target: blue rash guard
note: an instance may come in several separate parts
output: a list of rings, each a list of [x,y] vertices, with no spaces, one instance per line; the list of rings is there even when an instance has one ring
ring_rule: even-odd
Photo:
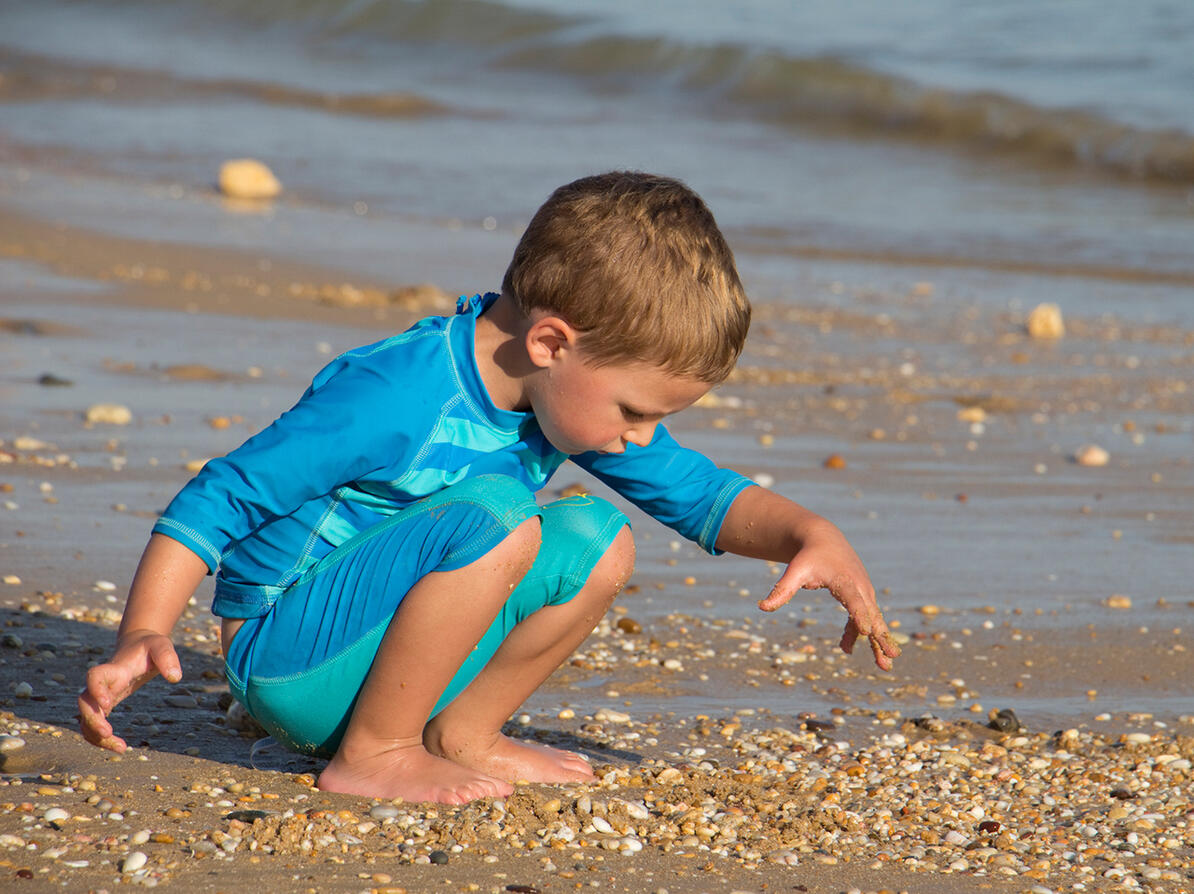
[[[172,501],[152,530],[177,540],[198,555],[217,576],[213,612],[225,618],[261,617],[293,582],[336,547],[407,506],[456,482],[484,474],[499,474],[515,478],[533,492],[542,489],[559,466],[570,458],[649,514],[712,553],[726,511],[750,480],[678,444],[660,424],[649,446],[628,445],[624,454],[586,453],[570,457],[554,448],[544,436],[533,413],[502,410],[491,402],[476,364],[474,350],[475,319],[499,297],[493,293],[460,300],[455,317],[428,317],[399,335],[344,353],[321,370],[297,404],[234,451],[209,463]]]

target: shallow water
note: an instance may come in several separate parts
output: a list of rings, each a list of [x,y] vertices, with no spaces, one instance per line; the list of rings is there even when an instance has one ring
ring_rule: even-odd
[[[1194,280],[1194,174],[1164,160],[1191,158],[1194,36],[1190,7],[1161,0],[1086,15],[1075,3],[1044,8],[1032,3],[784,4],[767,0],[680,16],[674,4],[410,2],[122,3],[0,4],[1,184],[12,200],[91,224],[171,239],[258,243],[375,275],[436,280],[453,292],[493,287],[513,238],[550,189],[576,176],[617,166],[656,170],[687,179],[708,200],[735,246],[744,275],[761,298],[782,297],[819,254],[865,267],[875,262],[961,264],[977,272],[1026,264],[1028,274],[1053,273],[1047,288],[1028,282],[1023,299],[1057,296],[1083,312],[1108,303],[1134,314],[1138,284],[1149,313],[1188,321]],[[264,159],[288,189],[266,220],[213,221],[209,190],[222,160],[247,155]],[[455,253],[486,257],[487,284],[451,282],[451,264],[391,252],[411,223],[440,227]]]

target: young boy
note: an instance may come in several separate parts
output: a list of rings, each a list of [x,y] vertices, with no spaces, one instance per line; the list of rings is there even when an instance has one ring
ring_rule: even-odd
[[[682,183],[658,176],[617,172],[582,179],[558,189],[534,216],[506,272],[501,293],[462,299],[455,317],[425,319],[404,333],[347,353],[323,368],[296,406],[228,456],[212,461],[177,495],[158,522],[134,577],[112,660],[91,669],[79,701],[82,732],[93,744],[124,751],[106,715],[156,673],[176,683],[182,671],[169,635],[202,577],[217,572],[213,612],[219,616],[231,692],[268,731],[291,748],[332,757],[317,781],[321,789],[376,797],[452,803],[510,794],[512,781],[587,781],[593,772],[581,756],[502,736],[503,722],[587,637],[633,571],[634,547],[626,516],[603,500],[584,495],[537,506],[533,495],[569,457],[632,502],[713,554],[723,550],[788,564],[761,609],[773,612],[802,588],[828,588],[850,614],[840,646],[848,653],[863,635],[884,670],[897,655],[860,561],[836,526],[678,444],[659,423],[728,377],[745,341],[751,313],[729,249],[704,203]]]

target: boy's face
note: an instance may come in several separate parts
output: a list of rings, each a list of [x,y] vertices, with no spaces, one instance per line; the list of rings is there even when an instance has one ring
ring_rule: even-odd
[[[544,435],[560,451],[571,455],[595,450],[607,453],[622,453],[629,442],[642,446],[649,444],[661,419],[690,405],[709,390],[710,385],[703,381],[666,372],[655,366],[637,362],[596,367],[586,363],[581,355],[572,352],[549,368],[531,397],[532,406]]]

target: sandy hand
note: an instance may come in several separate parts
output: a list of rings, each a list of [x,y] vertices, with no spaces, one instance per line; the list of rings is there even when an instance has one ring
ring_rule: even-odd
[[[87,674],[85,687],[78,699],[80,726],[83,736],[92,744],[118,752],[125,752],[128,744],[115,734],[107,716],[119,703],[159,673],[170,682],[178,682],[182,677],[181,665],[170,639],[162,634],[150,631],[131,631],[123,636],[111,661],[91,668]]]

